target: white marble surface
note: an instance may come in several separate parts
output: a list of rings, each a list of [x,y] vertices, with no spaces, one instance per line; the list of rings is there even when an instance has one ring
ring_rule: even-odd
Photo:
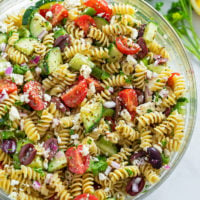
[[[165,182],[154,192],[150,196],[145,199],[150,200],[200,200],[200,193],[199,195],[200,188],[200,123],[199,119],[200,115],[200,106],[198,106],[198,111],[196,121],[197,119],[196,125],[192,139],[188,149],[185,154],[183,158],[175,170]],[[190,60],[193,66],[195,73],[197,84],[197,88],[198,102],[200,102],[200,62],[195,59],[189,53]],[[196,29],[200,37],[200,16],[194,15],[194,23]]]

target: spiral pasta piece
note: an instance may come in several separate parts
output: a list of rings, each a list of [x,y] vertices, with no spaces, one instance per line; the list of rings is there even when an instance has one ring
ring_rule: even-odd
[[[174,130],[174,137],[173,138],[180,141],[184,136],[184,120],[182,116],[180,116],[178,120],[178,122],[175,127]]]
[[[165,115],[163,113],[159,112],[155,111],[157,112],[153,112],[145,114],[142,116],[136,118],[136,119],[138,122],[138,128],[141,129],[143,127],[148,126],[152,124],[155,124],[160,123],[165,119]]]
[[[176,98],[178,98],[182,96],[185,92],[185,84],[184,77],[181,75],[177,76],[176,74],[173,78],[174,85],[173,88],[174,93],[176,96]]]
[[[77,39],[84,38],[84,31],[75,26],[73,22],[69,21],[68,20],[65,26],[66,31],[71,35],[72,35],[72,37]]]
[[[18,195],[18,199],[16,200],[23,200],[21,199],[26,200],[42,200],[43,198],[36,197],[29,194],[27,194],[22,191],[20,191]]]
[[[112,75],[111,77],[105,80],[104,80],[102,85],[104,88],[109,87],[119,87],[128,85],[131,84],[126,82],[127,77],[123,75]]]
[[[141,65],[136,65],[135,68],[135,72],[133,76],[134,79],[133,80],[134,86],[139,89],[143,89],[144,88],[146,75],[147,69],[145,66]]]
[[[27,82],[31,80],[34,80],[34,77],[31,71],[29,70],[25,73],[24,77],[24,81]]]
[[[89,54],[94,58],[92,59],[105,59],[109,58],[108,49],[106,48],[99,47],[101,48],[94,47],[96,48],[93,48],[91,49]]]
[[[109,44],[109,40],[107,36],[100,30],[94,27],[91,27],[87,36],[97,41],[103,46],[108,46]]]
[[[147,148],[152,146],[153,141],[153,137],[151,133],[152,132],[147,129],[145,130],[146,129],[142,130],[141,135],[141,142],[140,147],[146,150]]]
[[[33,170],[32,168],[22,165],[21,167],[21,171],[25,179],[40,181],[42,181],[44,178],[44,176],[41,176],[41,174]]]
[[[58,136],[61,141],[58,143],[59,147],[59,149],[66,151],[71,144],[70,134],[68,133],[71,132],[67,129],[63,129],[59,131],[58,132]]]
[[[53,35],[55,34],[52,33],[50,33],[46,35],[43,40],[43,45],[47,46],[46,47],[46,51],[48,52],[52,47],[53,49],[54,43],[54,39]]]
[[[24,130],[28,138],[33,141],[36,142],[40,139],[40,136],[36,128],[36,127],[33,122],[30,118],[28,118],[24,120]]]
[[[82,144],[88,146],[90,154],[94,156],[98,155],[99,153],[100,155],[100,150],[99,149],[94,141],[95,140],[91,137],[88,136],[86,137],[82,140]]]
[[[113,24],[109,25],[106,25],[102,27],[102,31],[107,35],[126,35],[131,34],[132,30],[130,27],[126,26],[125,26],[122,24]]]
[[[140,171],[138,167],[136,166],[125,166],[125,167],[114,170],[114,172],[111,172],[109,175],[109,179],[110,177],[111,182],[113,185],[117,183],[119,181],[127,178],[132,177],[139,175],[140,175]]]
[[[73,176],[72,184],[71,182],[70,188],[70,192],[73,197],[74,198],[79,195],[82,194],[82,175],[76,174]]]
[[[115,62],[117,63],[107,63],[102,65],[102,69],[106,71],[111,74],[119,73],[119,71],[121,67],[119,62]]]
[[[36,55],[39,56],[44,57],[46,53],[47,47],[43,44],[39,42],[37,42],[32,46],[34,46],[34,50]]]
[[[90,172],[86,172],[83,176],[83,193],[86,193],[93,194],[94,192],[95,191],[93,186],[94,182],[94,175]]]
[[[64,117],[60,119],[60,123],[62,127],[67,128],[69,128],[73,126],[74,125],[73,121],[73,117],[71,116],[67,117]]]
[[[0,188],[5,191],[5,192],[9,194],[10,193],[14,190],[14,186],[11,185],[11,180],[10,180],[6,178],[2,179],[0,179]]]
[[[0,149],[0,163],[1,161],[3,165],[8,164],[9,166],[12,162],[12,160],[10,156],[4,152],[3,153],[2,149]]]
[[[125,75],[131,75],[132,74],[134,70],[134,66],[131,64],[127,62],[124,62],[122,65],[122,71],[123,71]],[[145,76],[145,73],[144,74]],[[137,78],[137,75],[136,76]],[[140,83],[139,84],[140,86]]]
[[[124,4],[114,4],[113,6],[112,4],[111,10],[112,8],[113,15],[126,15],[124,14],[133,15],[135,12],[135,8],[133,6],[126,4],[128,5]]]
[[[133,26],[135,23],[133,16],[132,16],[129,14],[125,14],[121,16],[120,23],[121,23],[126,26]]]
[[[14,32],[8,40],[8,44],[12,46],[16,43],[15,42],[19,40],[19,33],[15,32]]]
[[[17,64],[22,64],[28,62],[28,58],[23,54],[19,51],[17,50],[13,47],[8,46],[6,50],[7,53],[10,60]]]
[[[162,101],[161,106],[166,107],[167,107],[167,108],[172,106],[176,104],[176,96],[173,91],[172,92],[170,89],[169,94],[166,98],[163,98]]]

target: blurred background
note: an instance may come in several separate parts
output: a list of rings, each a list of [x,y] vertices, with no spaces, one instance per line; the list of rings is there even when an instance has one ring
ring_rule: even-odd
[[[189,200],[187,199],[195,200],[199,200],[200,198],[199,192],[200,188],[200,172],[199,168],[200,164],[200,112],[200,106],[198,106],[198,110],[196,118],[196,125],[190,145],[183,158],[175,170],[170,176],[167,181],[164,182],[156,191],[146,198],[148,200]],[[200,103],[200,61],[195,57],[188,51],[188,55],[189,59],[193,66],[193,69],[195,73],[197,87],[198,101]],[[159,2],[165,2],[161,9],[160,13],[166,14],[171,6],[172,0],[162,0],[164,1],[155,0],[147,1],[147,2],[154,6]],[[193,11],[193,22],[195,30],[200,38],[200,16]],[[200,0],[193,0],[199,3],[199,11],[200,9]],[[198,48],[200,51],[200,44]]]

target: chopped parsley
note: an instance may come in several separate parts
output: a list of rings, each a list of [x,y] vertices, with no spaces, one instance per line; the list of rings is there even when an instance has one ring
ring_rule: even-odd
[[[161,143],[163,148],[165,148],[167,144],[167,141],[166,140],[162,140]]]
[[[74,135],[74,130],[71,129],[69,133],[70,135]]]
[[[129,169],[124,169],[128,172],[129,176],[133,176],[134,175],[133,171],[132,171]]]
[[[87,144],[90,144],[88,145],[92,144],[92,139],[88,139],[87,142]]]
[[[16,107],[17,106],[22,106],[24,103],[18,100],[15,102]]]
[[[33,168],[34,171],[41,174],[41,176],[45,176],[45,174],[42,168]]]
[[[150,108],[149,110],[148,108],[147,113],[149,113],[153,112]]]

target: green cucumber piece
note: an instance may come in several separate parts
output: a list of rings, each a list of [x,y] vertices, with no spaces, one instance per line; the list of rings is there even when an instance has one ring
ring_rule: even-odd
[[[103,107],[102,103],[98,102],[90,102],[88,103],[82,107],[81,108],[81,112],[80,110],[82,121],[83,119],[83,123],[86,133],[90,132],[98,124],[102,117],[103,113]]]
[[[25,138],[26,136],[25,132],[23,131],[18,130],[15,132],[15,136],[18,138]]]
[[[149,59],[148,61],[147,57],[146,57],[141,60],[144,64],[146,67],[149,63]]]
[[[97,67],[94,67],[92,70],[92,74],[91,72],[92,76],[93,76],[98,79],[100,80],[104,80],[110,77],[110,74]]]
[[[155,23],[151,22],[146,25],[143,37],[146,42],[148,43],[153,41],[156,35],[158,27]]]
[[[49,22],[43,17],[40,14],[36,13],[35,13],[30,22],[30,31],[32,36],[37,38],[43,31],[48,31],[52,30],[52,24]]]
[[[15,138],[15,133],[12,131],[2,131],[1,134],[1,139],[6,139]]]
[[[21,65],[15,64],[13,68],[13,72],[16,74],[19,74],[24,75],[29,69],[27,65],[19,66]]]
[[[167,66],[160,65],[156,66],[152,65],[147,65],[147,67],[150,71],[160,74],[166,67]]]
[[[102,27],[109,24],[109,23],[106,19],[96,16],[93,18],[95,22],[98,29],[102,29]]]
[[[15,48],[21,52],[29,56],[34,52],[34,44],[38,42],[37,41],[35,38],[22,38],[18,40],[15,44]]]
[[[96,140],[96,145],[100,148],[101,152],[108,156],[112,156],[112,155],[117,153],[118,151],[117,146],[109,141],[107,140],[106,139],[106,138],[102,136],[97,142]]]
[[[32,17],[38,9],[34,6],[31,6],[27,9],[26,10],[23,16],[22,21],[22,25],[26,25],[30,24],[31,19]]]
[[[20,38],[24,38],[25,36],[25,38],[30,37],[30,33],[28,29],[24,27],[23,27],[18,30],[19,36]]]
[[[111,63],[112,62],[116,62],[120,60],[123,56],[123,55],[117,48],[114,44],[110,44],[109,49],[108,47],[109,51],[109,54],[110,58],[108,58],[108,62]]]
[[[115,200],[117,199],[113,197],[111,198],[112,197],[105,199],[107,200]]]
[[[97,13],[95,9],[90,7],[89,7],[85,8],[85,9],[82,14],[85,15],[93,16]]]
[[[60,151],[58,151],[53,160],[51,160],[48,166],[48,172],[53,172],[61,169],[67,166],[67,160],[64,152]],[[60,154],[59,156],[57,155]],[[58,157],[60,158],[57,158]]]
[[[40,63],[39,67],[41,68],[41,75],[44,77],[48,76],[50,74],[49,69],[49,68],[46,62],[42,62],[44,63]]]
[[[71,60],[69,64],[69,66],[75,70],[80,70],[82,66],[82,65],[86,65],[90,67],[90,68],[94,68],[95,66],[95,64],[94,63],[90,61],[88,57],[81,54],[77,53]]]
[[[59,47],[55,47],[57,48],[52,48],[48,53],[45,58],[45,59],[47,65],[46,67],[48,68],[48,72],[51,73],[57,69],[58,69],[58,68],[63,62],[61,52]]]
[[[42,0],[38,1],[35,5],[36,7],[42,9],[46,9],[50,8],[53,4],[65,1],[63,0]]]
[[[36,156],[32,162],[28,165],[28,167],[35,168],[43,168],[43,160],[40,156]]]
[[[115,111],[113,109],[109,108],[103,108],[103,117],[112,117],[115,113]]]
[[[62,28],[54,32],[54,35],[55,39],[56,39],[61,36],[67,34],[67,33],[64,28]]]
[[[7,43],[8,38],[6,33],[0,33],[0,44],[3,43]]]

